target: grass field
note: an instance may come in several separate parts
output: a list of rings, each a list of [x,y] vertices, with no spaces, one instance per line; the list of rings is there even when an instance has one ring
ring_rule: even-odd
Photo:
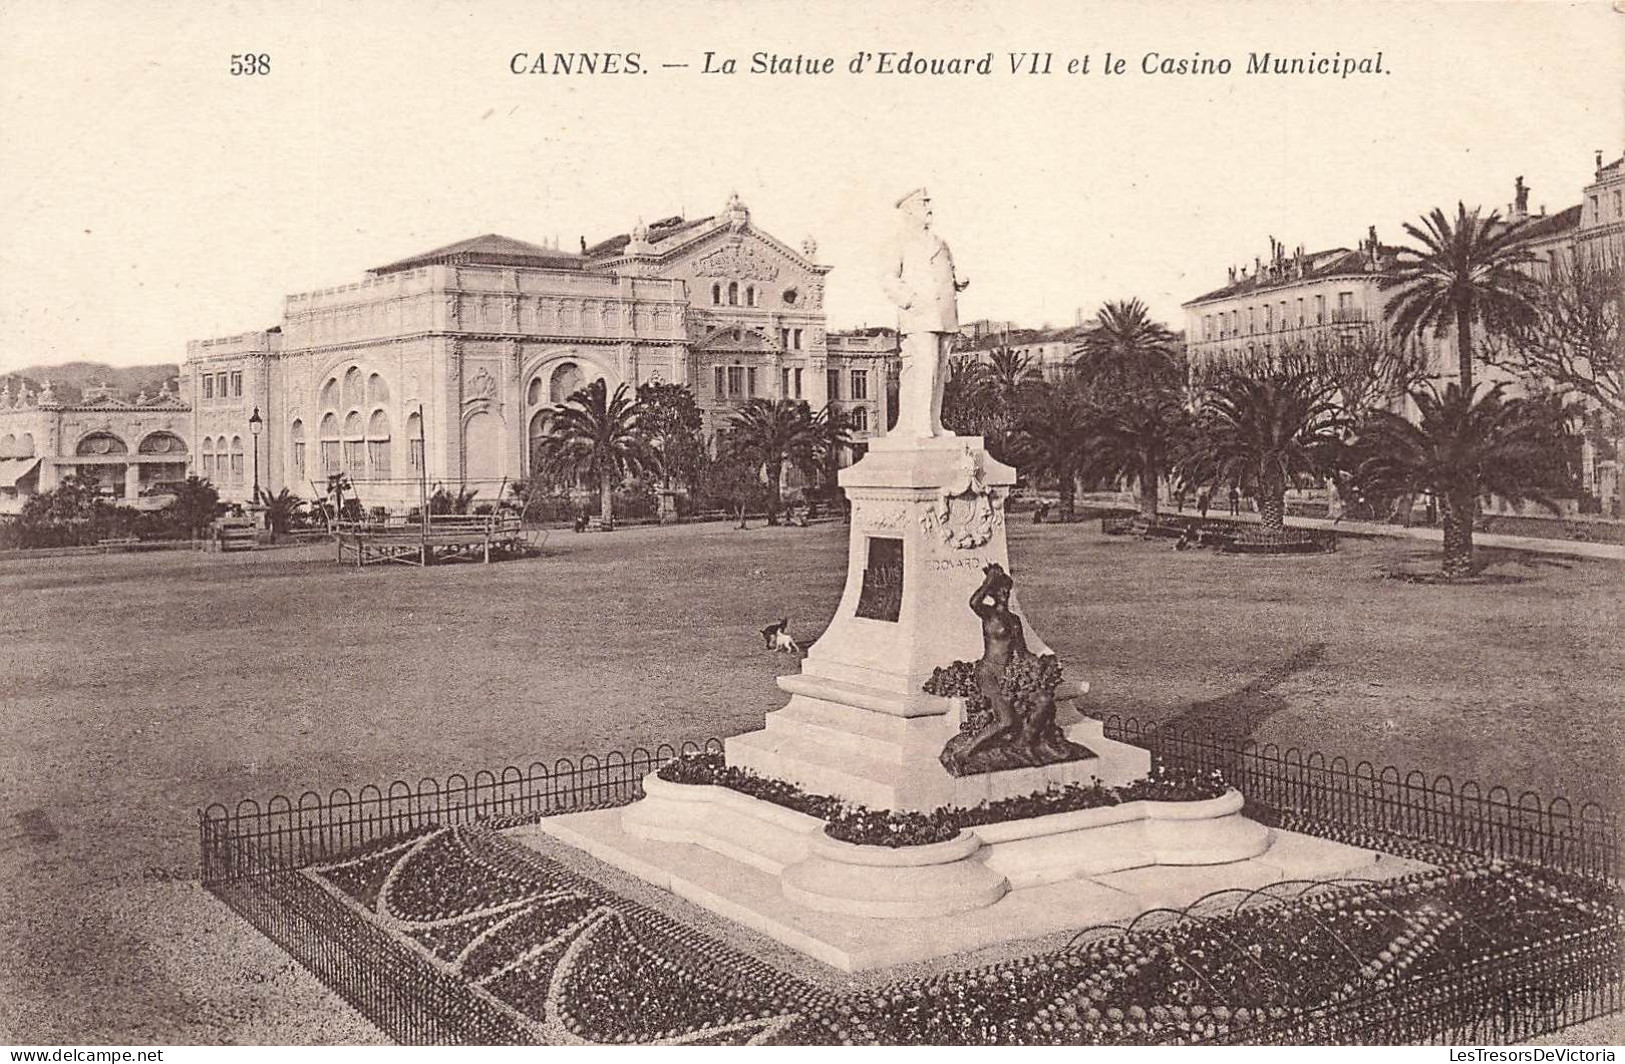
[[[0,799],[6,815],[0,850],[0,1041],[353,1041],[377,1036],[195,886],[195,809],[211,801],[426,775],[748,730],[783,702],[773,678],[796,664],[763,651],[757,628],[785,614],[804,643],[817,634],[838,600],[845,564],[845,528],[735,530],[717,525],[553,536],[543,558],[487,566],[339,571],[325,546],[229,555],[163,554],[0,562]],[[1191,721],[1235,734],[1542,793],[1621,804],[1622,567],[1612,563],[1502,557],[1483,586],[1436,588],[1380,578],[1380,570],[1428,558],[1417,544],[1348,540],[1335,556],[1283,559],[1229,557],[1101,536],[1087,527],[1011,525],[1012,565],[1029,622],[1058,652],[1069,675],[1090,681],[1092,711]]]

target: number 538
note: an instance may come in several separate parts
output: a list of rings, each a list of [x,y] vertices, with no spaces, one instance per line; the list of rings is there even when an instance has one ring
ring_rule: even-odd
[[[230,57],[230,72],[232,76],[270,75],[271,69],[271,57],[265,53],[258,54],[235,54]]]

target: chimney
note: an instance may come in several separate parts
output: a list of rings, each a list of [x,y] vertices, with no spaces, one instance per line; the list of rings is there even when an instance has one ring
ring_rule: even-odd
[[[1595,152],[1595,169],[1599,171],[1602,169],[1603,163],[1603,153],[1600,149]]]
[[[1529,187],[1524,183],[1524,179],[1520,174],[1515,181],[1515,196],[1511,211],[1511,221],[1516,222],[1528,219],[1528,209]]]

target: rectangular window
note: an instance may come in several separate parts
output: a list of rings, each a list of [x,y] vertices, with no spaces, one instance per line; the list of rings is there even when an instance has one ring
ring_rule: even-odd
[[[363,441],[352,441],[348,440],[343,443],[345,471],[355,475],[360,475],[365,473],[364,460]]]
[[[1255,308],[1249,307],[1247,310],[1247,319],[1248,333],[1251,334],[1255,332]]]
[[[231,396],[239,399],[242,395],[243,375],[241,371],[233,371],[230,375]]]
[[[1316,324],[1324,324],[1326,316],[1326,303],[1324,294],[1320,294],[1315,297],[1316,313]]]
[[[725,378],[725,368],[717,365],[714,369],[715,394],[719,398],[725,397],[726,393]]]
[[[323,472],[327,474],[335,473],[340,471],[340,453],[338,441],[324,440],[321,444],[321,451],[323,467]]]
[[[802,374],[803,372],[801,368],[794,369],[794,397],[798,399],[803,398],[803,381]]]
[[[801,350],[803,346],[803,330],[796,328],[793,332],[793,345],[795,350]]]
[[[231,469],[231,480],[233,484],[241,486],[244,480],[244,455],[239,451],[235,451],[230,455]]]
[[[305,474],[305,444],[302,442],[295,442],[293,446],[292,464],[295,475],[302,478]]]
[[[867,372],[863,370],[851,370],[850,375],[850,398],[854,400],[868,399],[867,386]]]
[[[1354,320],[1353,292],[1338,292],[1337,321],[1346,322]]]
[[[728,394],[735,397],[744,393],[744,366],[732,366],[727,368],[727,376]]]
[[[1297,300],[1297,325],[1301,328],[1305,323],[1305,299],[1300,296]]]
[[[214,375],[206,374],[201,378],[202,388],[202,399],[207,400],[212,399],[214,394]]]
[[[786,367],[781,370],[781,396],[786,398],[790,397],[791,387],[790,369]]]
[[[1288,316],[1288,306],[1287,302],[1283,300],[1280,304],[1279,309],[1278,328],[1284,330],[1289,327]]]
[[[747,395],[751,397],[755,397],[757,393],[757,367],[752,366],[747,369]]]
[[[224,399],[228,397],[228,375],[223,372],[216,375],[216,393],[219,398]]]
[[[369,469],[373,478],[388,479],[391,473],[391,466],[388,440],[374,440],[367,443]]]
[[[415,438],[409,441],[410,462],[413,471],[421,471],[424,467],[423,440]]]
[[[828,369],[826,373],[827,401],[837,401],[840,397],[840,372],[836,369]]]
[[[1268,332],[1274,329],[1274,321],[1273,306],[1266,304],[1264,308],[1264,331]]]

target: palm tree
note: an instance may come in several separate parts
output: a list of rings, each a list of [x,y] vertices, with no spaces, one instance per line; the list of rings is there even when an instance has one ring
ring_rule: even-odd
[[[1347,415],[1336,401],[1334,389],[1307,373],[1281,372],[1255,376],[1233,371],[1220,375],[1198,411],[1198,439],[1180,470],[1188,482],[1233,485],[1259,500],[1262,529],[1278,534],[1284,531],[1285,493],[1289,486],[1314,482],[1332,468],[1348,426]]]
[[[260,500],[273,543],[277,534],[286,534],[295,518],[306,504],[302,499],[284,487],[276,496],[271,495],[268,489],[261,489]]]
[[[1086,357],[1081,368],[1087,376],[1130,376],[1148,369],[1155,374],[1173,357],[1176,338],[1165,326],[1152,320],[1145,305],[1136,298],[1128,301],[1106,302],[1096,314],[1097,328],[1081,343],[1081,353]]]
[[[1158,485],[1187,448],[1191,433],[1191,419],[1177,384],[1167,387],[1148,388],[1108,406],[1093,404],[1093,416],[1089,418],[1089,444],[1092,468],[1105,476],[1120,480],[1135,479],[1139,487],[1139,513],[1151,524],[1158,520]]]
[[[730,420],[727,436],[728,453],[766,471],[768,486],[768,524],[777,524],[781,503],[780,483],[786,462],[804,470],[816,467],[819,439],[807,402],[787,399],[771,400],[750,399]]]
[[[1411,392],[1421,416],[1417,424],[1391,412],[1374,413],[1356,444],[1360,460],[1356,474],[1371,490],[1402,493],[1431,492],[1440,502],[1443,531],[1443,571],[1449,578],[1469,574],[1473,568],[1473,534],[1479,496],[1492,493],[1513,501],[1529,499],[1556,510],[1549,497],[1573,491],[1573,474],[1568,465],[1569,412],[1559,403],[1530,399],[1506,399],[1499,384],[1477,395],[1450,382],[1442,394],[1432,387]]]
[[[990,389],[987,382],[988,366],[973,355],[965,354],[950,356],[944,388],[942,419],[945,427],[960,435],[984,435],[990,419]]]
[[[1538,298],[1538,283],[1522,268],[1534,259],[1523,243],[1523,225],[1505,222],[1495,210],[1481,219],[1479,207],[1469,213],[1460,202],[1454,223],[1437,207],[1426,216],[1421,227],[1406,222],[1404,230],[1421,249],[1402,248],[1396,272],[1382,282],[1383,289],[1397,289],[1387,309],[1392,334],[1403,343],[1425,328],[1455,327],[1460,386],[1466,393],[1472,390],[1472,326],[1477,323],[1494,332],[1507,332],[1532,318]]]
[[[628,477],[660,473],[660,455],[641,429],[642,407],[629,393],[625,384],[619,385],[610,397],[604,380],[596,379],[552,409],[543,436],[537,444],[537,463],[591,482],[599,492],[601,521],[605,528],[613,526],[613,488]]]
[[[1012,440],[1014,455],[1025,472],[1036,478],[1054,477],[1059,483],[1061,520],[1071,520],[1075,512],[1074,504],[1077,477],[1084,468],[1089,447],[1090,407],[1083,393],[1071,385],[1042,383],[1027,390]]]
[[[827,405],[812,418],[813,447],[811,456],[813,469],[822,477],[826,485],[835,485],[841,452],[851,444],[854,427],[850,414],[832,404]]]

